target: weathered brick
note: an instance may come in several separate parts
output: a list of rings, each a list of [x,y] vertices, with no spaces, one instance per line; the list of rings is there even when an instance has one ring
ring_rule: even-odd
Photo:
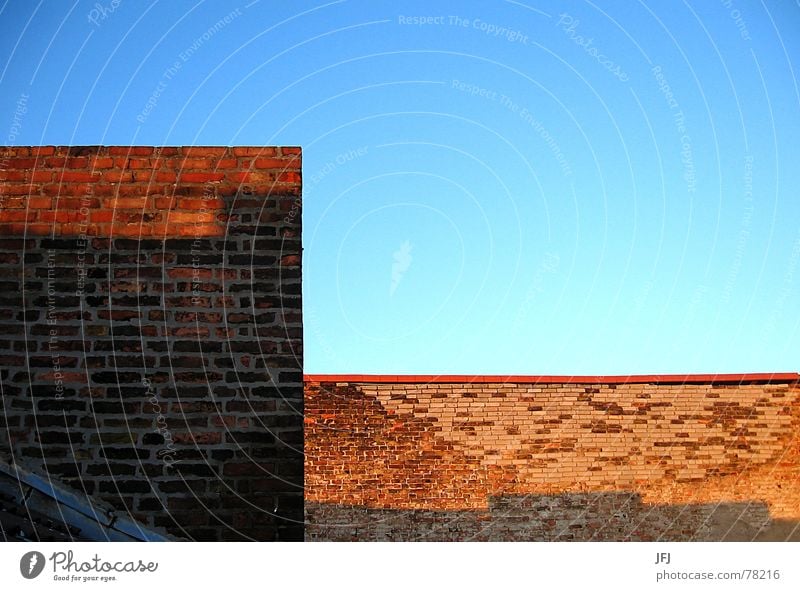
[[[263,473],[232,476],[225,488],[219,480],[225,463],[240,454],[223,434],[233,428],[249,454],[261,464],[294,463],[290,479],[298,491],[302,488],[302,416],[271,401],[254,400],[231,414],[223,404],[252,395],[238,380],[228,381],[226,372],[243,369],[268,381],[263,359],[254,364],[252,352],[231,350],[227,344],[238,335],[228,327],[227,316],[244,304],[236,294],[249,294],[251,277],[223,267],[227,253],[251,253],[272,277],[257,288],[262,295],[281,302],[281,278],[291,271],[279,268],[275,255],[252,245],[258,235],[277,236],[282,220],[273,227],[253,225],[269,197],[255,193],[240,205],[238,177],[252,166],[228,148],[63,147],[7,148],[13,154],[0,169],[0,192],[5,196],[0,217],[0,356],[4,411],[0,416],[0,447],[15,450],[15,461],[36,472],[54,475],[63,483],[124,509],[132,508],[149,527],[162,522],[179,536],[191,531],[211,541],[231,537],[236,504],[266,502],[273,508],[287,492],[262,486]],[[301,539],[302,530],[282,527],[278,520],[248,524],[246,536],[257,539]],[[303,332],[299,296],[287,302],[285,335]],[[158,482],[158,492],[177,513],[165,516],[163,505],[154,502],[149,482]],[[270,360],[283,336],[275,334],[261,352]],[[289,519],[302,523],[302,505],[287,503]],[[278,158],[278,148],[255,149],[254,156]],[[270,429],[279,431],[295,451],[279,446]],[[200,497],[188,507],[173,503],[193,492]],[[290,280],[299,286],[299,271],[292,270]],[[204,504],[215,511],[215,519],[201,509]],[[300,218],[289,224],[300,233]],[[248,319],[236,328],[248,329]]]
[[[332,377],[329,381],[311,381],[305,384],[306,539],[350,540],[352,523],[359,523],[357,540],[677,540],[767,539],[781,535],[780,519],[792,524],[800,519],[800,488],[781,484],[794,478],[800,465],[800,447],[795,435],[800,425],[800,386],[795,379],[727,384],[728,400],[708,401],[708,393],[721,391],[708,377],[693,383],[603,384],[449,383],[397,378],[376,383]],[[766,529],[731,529],[746,516]],[[764,396],[780,385],[789,403]]]

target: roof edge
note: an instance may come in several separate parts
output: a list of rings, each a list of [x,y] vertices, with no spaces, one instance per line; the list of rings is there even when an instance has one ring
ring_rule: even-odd
[[[317,383],[328,382],[386,383],[518,383],[551,384],[573,383],[588,384],[622,384],[645,383],[671,384],[712,383],[738,383],[749,382],[763,383],[778,382],[782,383],[800,381],[800,375],[796,372],[775,372],[769,373],[707,374],[655,374],[599,376],[595,375],[572,376],[560,375],[463,375],[449,374],[445,375],[345,374],[304,374],[304,381]]]

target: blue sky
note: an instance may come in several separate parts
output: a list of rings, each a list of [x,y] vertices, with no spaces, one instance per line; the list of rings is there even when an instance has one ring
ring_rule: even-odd
[[[800,96],[795,68],[800,60],[800,5],[795,2],[523,2],[494,0],[483,2],[144,2],[101,0],[94,2],[3,2],[0,14],[0,129],[5,144],[300,145],[304,148],[304,262],[305,368],[308,373],[473,373],[584,374],[774,371],[797,370],[800,347],[800,153]]]

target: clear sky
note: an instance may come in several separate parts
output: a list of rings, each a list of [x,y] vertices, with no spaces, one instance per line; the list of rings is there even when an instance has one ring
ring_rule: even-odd
[[[800,96],[795,68],[800,64],[800,3],[739,0],[675,2],[416,1],[244,2],[8,1],[0,9],[0,131],[3,144],[300,145],[304,148],[304,252],[305,370],[310,373],[478,373],[583,374],[781,371],[800,369]]]

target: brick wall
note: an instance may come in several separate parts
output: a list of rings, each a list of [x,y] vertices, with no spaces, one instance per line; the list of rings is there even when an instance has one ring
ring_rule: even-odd
[[[800,539],[800,388],[797,374],[740,376],[647,376],[636,378],[495,378],[372,376],[306,376],[306,540],[775,540]]]
[[[0,457],[108,502],[148,525],[190,539],[302,539],[302,371],[300,149],[285,147],[46,147],[0,148],[0,366],[3,408],[0,414]]]

